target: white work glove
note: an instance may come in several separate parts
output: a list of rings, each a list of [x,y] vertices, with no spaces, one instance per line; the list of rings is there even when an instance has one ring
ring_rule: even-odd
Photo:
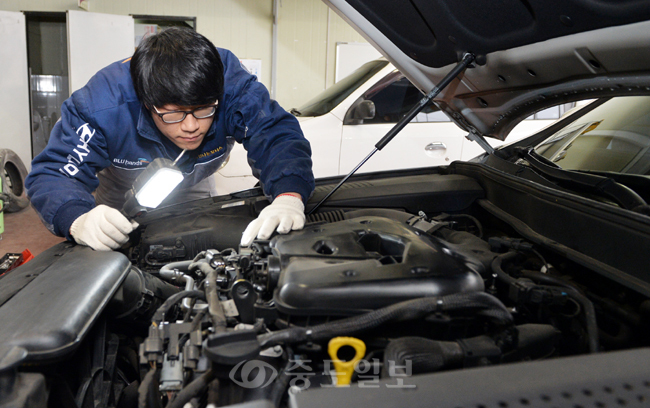
[[[129,240],[128,234],[138,227],[138,223],[134,221],[130,221],[117,210],[104,205],[99,205],[90,211],[77,218],[72,224],[70,228],[70,233],[77,243],[88,246],[96,250],[108,251],[112,249],[116,249]]]
[[[300,198],[290,195],[278,195],[272,203],[261,211],[257,219],[251,222],[246,229],[243,234],[240,246],[249,246],[256,236],[260,239],[268,239],[276,228],[278,233],[285,234],[292,230],[297,230],[302,229],[305,223],[304,206]]]

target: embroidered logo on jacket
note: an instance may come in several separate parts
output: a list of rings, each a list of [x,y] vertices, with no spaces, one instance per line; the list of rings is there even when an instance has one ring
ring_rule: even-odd
[[[72,153],[67,156],[67,164],[63,166],[63,168],[59,170],[65,174],[72,176],[78,173],[79,169],[78,167],[82,164],[90,152],[88,145],[95,133],[95,130],[90,128],[89,124],[85,123],[77,129],[76,133],[79,137],[79,144],[74,148]]]
[[[139,167],[146,166],[150,161],[144,158],[140,158],[134,161],[134,160],[123,159],[119,158],[114,158],[112,162],[116,165],[118,165],[135,167]]]
[[[201,158],[207,157],[214,154],[219,152],[223,150],[224,148],[221,146],[216,149],[214,149],[210,151],[202,153],[198,156],[199,160]]]

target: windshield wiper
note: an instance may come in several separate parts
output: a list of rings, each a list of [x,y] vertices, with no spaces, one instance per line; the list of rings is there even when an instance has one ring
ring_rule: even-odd
[[[581,173],[582,173],[595,175],[610,178],[619,183],[627,186],[638,193],[646,202],[650,202],[650,175],[636,174],[622,173],[609,171],[587,170],[574,170]]]
[[[638,194],[633,190],[609,177],[572,171],[563,169],[558,166],[544,157],[536,153],[533,148],[519,149],[519,156],[527,161],[528,165],[535,170],[543,174],[545,177],[562,185],[587,192],[593,193],[610,199],[625,209],[639,211],[648,206],[646,201]]]

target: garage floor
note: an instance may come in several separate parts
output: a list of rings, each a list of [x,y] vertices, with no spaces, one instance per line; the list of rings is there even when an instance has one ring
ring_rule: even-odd
[[[30,207],[16,213],[4,213],[4,232],[1,236],[0,245],[0,258],[7,253],[19,253],[27,249],[35,256],[54,245],[65,239],[52,235],[43,225],[34,209]]]

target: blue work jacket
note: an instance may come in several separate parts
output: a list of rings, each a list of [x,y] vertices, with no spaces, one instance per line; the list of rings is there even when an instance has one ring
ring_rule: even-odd
[[[130,59],[111,64],[94,75],[84,87],[74,93],[62,106],[60,119],[53,129],[47,147],[32,161],[32,169],[26,180],[27,194],[47,228],[55,234],[70,239],[69,228],[75,219],[94,208],[96,202],[93,193],[102,191],[100,184],[109,184],[115,199],[113,207],[118,207],[132,182],[153,159],[160,157],[175,159],[182,151],[158,130],[150,113],[137,98],[130,75]],[[185,177],[178,189],[190,188],[213,174],[227,157],[235,141],[243,144],[254,175],[259,179],[266,195],[271,199],[284,192],[298,192],[305,201],[314,190],[310,144],[303,136],[297,120],[270,98],[267,89],[242,67],[237,57],[228,50],[218,49],[224,66],[224,92],[212,125],[199,148],[185,153],[178,164]]]

